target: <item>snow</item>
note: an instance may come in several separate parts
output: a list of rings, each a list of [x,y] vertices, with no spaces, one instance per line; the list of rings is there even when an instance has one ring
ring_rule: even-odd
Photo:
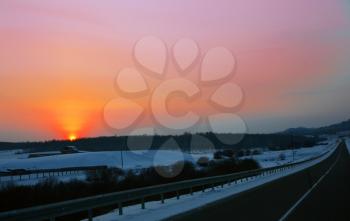
[[[200,157],[205,156],[210,159],[214,156],[212,152],[185,153],[180,151],[172,150],[150,150],[148,151],[122,151],[124,152],[116,151],[84,152],[71,154],[65,154],[48,156],[31,158],[27,158],[27,154],[15,154],[16,151],[0,151],[0,171],[5,171],[9,169],[47,169],[73,167],[96,166],[105,165],[111,167],[122,167],[122,154],[123,156],[123,169],[134,169],[143,168],[160,165],[169,165],[179,161],[187,160],[186,161],[196,162]],[[257,160],[262,168],[271,167],[292,162],[293,150],[283,150],[281,151],[266,151],[259,155],[254,155],[241,158],[251,158]],[[310,148],[302,148],[294,150],[295,152],[295,161],[304,160],[318,155],[328,150],[329,145],[321,145]],[[285,159],[281,161],[280,157],[281,153],[285,155]],[[334,143],[334,141],[330,141],[329,143]]]
[[[94,217],[94,220],[101,221],[111,221],[115,220],[126,221],[160,220],[162,220],[191,210],[197,208],[202,207],[223,198],[231,197],[239,193],[280,178],[284,176],[292,174],[314,165],[327,158],[335,149],[334,143],[329,145],[328,153],[320,158],[281,172],[261,177],[255,177],[245,182],[241,181],[236,184],[230,185],[225,185],[223,189],[218,187],[213,190],[206,191],[205,193],[199,192],[195,192],[193,196],[189,195],[182,195],[178,201],[176,198],[167,199],[163,205],[158,201],[146,202],[146,209],[142,210],[139,205],[128,206],[123,208],[124,215],[119,216],[117,210],[114,210],[109,213],[100,216]]]
[[[9,169],[44,169],[61,168],[82,166],[80,167],[89,166],[96,166],[105,165],[111,167],[117,167],[121,168],[122,162],[121,154],[123,154],[123,159],[124,163],[123,168],[126,169],[144,168],[159,165],[170,165],[176,162],[185,160],[194,162],[198,160],[199,157],[204,156],[212,157],[212,153],[198,153],[192,154],[179,151],[165,150],[151,150],[146,152],[142,151],[123,151],[122,153],[119,151],[84,152],[83,153],[67,154],[23,159],[21,158],[9,157],[7,152],[4,157],[0,157],[0,171],[5,171]]]
[[[117,167],[121,168],[122,163],[120,151],[83,152],[79,153],[55,155],[42,157],[28,158],[28,154],[16,154],[20,150],[13,150],[9,151],[0,151],[0,171],[4,171],[16,169],[25,169],[29,170],[38,169],[48,169],[74,167],[95,166],[105,165],[111,167]],[[210,152],[194,153],[192,154],[179,151],[165,150],[152,150],[148,151],[123,151],[123,169],[137,169],[160,165],[170,165],[176,162],[185,160],[195,162],[202,156],[207,156],[210,158],[214,155]],[[34,185],[48,178],[46,177],[37,178],[32,175],[31,177],[27,176],[22,176],[20,181],[20,176],[10,177],[1,177],[2,184],[5,185],[13,179],[16,185]],[[83,172],[72,174],[66,174],[54,177],[61,182],[67,182],[73,179],[81,180],[85,180],[87,175]]]
[[[347,137],[345,141],[346,141],[347,148],[350,155],[350,137],[348,138]]]
[[[86,175],[84,172],[80,172],[76,174],[69,174],[61,176],[51,177],[49,178],[48,176],[44,177],[40,177],[38,178],[31,176],[33,177],[29,179],[28,177],[24,176],[23,175],[21,180],[20,181],[18,176],[14,177],[13,179],[14,182],[11,181],[11,177],[2,177],[1,180],[0,185],[0,189],[7,186],[7,185],[11,185],[15,183],[16,185],[21,186],[28,186],[35,185],[43,181],[47,181],[49,179],[54,179],[58,181],[64,182],[68,182],[74,180],[86,180]]]
[[[293,162],[293,151],[294,153],[294,162],[297,162],[312,158],[321,154],[327,151],[328,151],[331,146],[329,145],[318,145],[320,146],[315,146],[311,148],[302,148],[293,150],[289,149],[290,150],[272,151],[264,151],[262,154],[258,155],[254,155],[246,157],[241,157],[243,158],[256,160],[262,168],[265,168],[277,166]],[[280,155],[284,155],[285,159],[281,159]],[[328,143],[332,145],[333,142]]]
[[[22,153],[22,150],[20,149],[17,149],[13,150],[4,150],[0,151],[0,162],[4,161],[2,160],[15,159],[24,159],[28,157],[28,154],[26,153]]]
[[[111,167],[122,167],[121,155],[123,155],[123,169],[131,169],[135,170],[160,165],[170,165],[176,162],[185,160],[195,163],[200,157],[205,156],[212,160],[213,152],[204,152],[186,153],[174,150],[160,150],[138,151],[112,151],[90,152],[82,152],[71,154],[64,154],[40,157],[32,158],[27,158],[29,154],[19,154],[22,150],[9,150],[7,151],[0,151],[0,171],[6,171],[9,169],[47,169],[73,167],[96,166],[105,165]],[[293,150],[283,150],[281,151],[266,151],[259,155],[255,155],[241,158],[254,158],[263,168],[276,166],[292,162]],[[295,150],[295,161],[301,161],[319,155],[328,150],[330,145],[322,145],[309,148],[302,148]],[[23,176],[21,182],[18,177],[14,177],[14,181],[19,185],[33,185],[45,179],[41,178]],[[68,181],[72,179],[85,180],[85,173],[81,172],[76,174],[69,174],[55,177],[61,181]],[[11,177],[2,177],[0,181],[10,181]],[[280,157],[281,153],[285,155],[285,159],[281,161]],[[335,140],[329,140],[330,144],[335,142]]]

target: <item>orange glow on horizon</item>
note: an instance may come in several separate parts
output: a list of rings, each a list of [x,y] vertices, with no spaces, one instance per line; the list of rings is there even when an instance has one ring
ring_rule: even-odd
[[[71,141],[75,141],[77,138],[77,136],[73,134],[69,135],[69,140]]]
[[[98,116],[100,112],[99,113],[98,107],[101,106],[93,101],[88,101],[81,99],[64,99],[53,102],[47,102],[45,110],[50,116],[49,118],[52,123],[52,129],[54,130],[58,137],[72,141],[76,140],[79,137],[88,135],[92,128],[98,127],[97,122],[99,120]]]

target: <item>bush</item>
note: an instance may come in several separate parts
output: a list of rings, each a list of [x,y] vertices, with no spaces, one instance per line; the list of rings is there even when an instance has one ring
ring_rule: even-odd
[[[218,160],[223,158],[223,153],[220,151],[216,151],[215,153],[214,151],[213,158],[217,160]]]
[[[257,161],[256,161],[252,159],[245,159],[241,161],[238,164],[240,171],[244,171],[258,169],[260,168],[260,166]]]
[[[156,167],[151,167],[135,171],[131,170],[124,172],[117,168],[109,168],[104,170],[92,171],[87,174],[88,182],[76,180],[65,182],[61,182],[54,178],[48,179],[33,186],[21,186],[9,185],[0,190],[0,205],[0,211],[6,211],[21,208],[34,206],[57,202],[67,200],[119,191],[138,188],[148,186],[180,181],[185,180],[231,173],[259,168],[259,165],[253,159],[237,161],[234,158],[217,161],[203,158],[204,161],[208,160],[208,165],[204,168],[198,169],[190,162],[178,162],[169,166],[162,167],[165,171],[174,176],[163,176],[158,172]]]
[[[257,150],[254,150],[252,154],[254,155],[258,155],[262,154],[262,151],[255,149]]]
[[[233,159],[224,159],[226,160],[218,161],[211,161],[209,164],[207,171],[208,174],[207,175],[211,176],[220,175],[228,173],[232,173],[238,171],[237,165],[235,160]]]
[[[237,154],[237,157],[241,157],[245,156],[245,151],[243,150],[239,150]]]
[[[210,161],[208,157],[204,156],[200,157],[197,161],[197,164],[202,167],[204,167],[208,166],[209,162]]]
[[[220,150],[215,152],[213,158],[216,159],[230,158],[234,158],[235,156],[235,152],[231,149],[226,149],[224,150]]]
[[[235,152],[231,149],[227,149],[223,151],[223,155],[226,157],[230,158],[234,158],[235,156]]]
[[[118,168],[108,168],[106,169],[94,170],[86,172],[87,178],[88,181],[101,182],[117,182],[120,178],[120,177],[124,175],[124,171]]]
[[[278,160],[282,160],[282,161],[286,159],[286,155],[283,153],[281,153],[280,155],[279,153]]]

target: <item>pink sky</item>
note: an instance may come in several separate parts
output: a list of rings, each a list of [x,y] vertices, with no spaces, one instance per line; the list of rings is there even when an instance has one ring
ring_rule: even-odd
[[[348,117],[348,106],[340,106],[345,110],[330,109],[329,105],[343,105],[347,95],[345,91],[334,92],[334,86],[338,90],[339,85],[347,89],[350,81],[347,74],[350,68],[344,57],[349,55],[349,7],[345,1],[327,0],[301,0],[285,1],[281,0],[193,1],[73,1],[27,1],[5,0],[0,2],[0,140],[22,140],[63,139],[73,132],[80,136],[113,135],[106,127],[102,119],[103,106],[113,98],[120,96],[113,86],[116,75],[121,68],[135,65],[132,54],[133,47],[140,38],[147,35],[157,36],[165,42],[170,50],[178,39],[185,37],[196,41],[202,55],[211,48],[221,46],[230,49],[236,58],[237,66],[235,77],[231,80],[244,89],[244,103],[238,112],[246,121],[250,132],[270,132],[301,124],[316,126]],[[206,108],[200,100],[191,106],[204,117],[213,110]],[[174,66],[169,65],[170,76],[178,74]],[[181,104],[188,108],[182,100],[173,102],[174,109]],[[147,101],[142,99],[137,101],[147,106]],[[332,91],[325,94],[320,89]],[[307,90],[307,94],[299,95]]]

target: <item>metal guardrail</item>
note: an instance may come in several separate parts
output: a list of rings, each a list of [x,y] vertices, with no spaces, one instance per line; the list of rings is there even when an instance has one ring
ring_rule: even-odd
[[[0,172],[0,181],[1,181],[6,178],[10,177],[9,181],[13,181],[15,177],[19,177],[19,180],[22,180],[23,175],[28,177],[28,179],[33,178],[38,178],[47,177],[44,175],[53,176],[57,176],[70,174],[75,172],[86,171],[93,171],[98,170],[107,169],[107,166],[87,166],[85,167],[68,167],[64,168],[46,169],[28,170],[22,169],[18,169],[4,172]]]
[[[147,197],[156,196],[160,196],[161,202],[164,203],[164,194],[169,193],[175,193],[178,200],[180,196],[179,191],[188,190],[190,194],[193,194],[193,188],[198,188],[202,187],[202,191],[205,191],[205,188],[213,188],[216,186],[227,184],[229,185],[240,180],[248,179],[253,177],[276,173],[320,158],[328,153],[331,150],[329,150],[318,156],[302,161],[274,167],[248,171],[225,175],[188,180],[172,183],[140,188],[95,196],[82,198],[40,206],[16,210],[0,213],[0,220],[8,221],[15,220],[38,220],[49,219],[52,221],[61,216],[87,211],[88,219],[92,221],[93,217],[92,210],[98,208],[114,205],[118,205],[119,215],[123,215],[123,204],[135,200],[140,200],[142,209],[144,209],[146,200]],[[339,147],[339,143],[335,143],[335,147]]]

